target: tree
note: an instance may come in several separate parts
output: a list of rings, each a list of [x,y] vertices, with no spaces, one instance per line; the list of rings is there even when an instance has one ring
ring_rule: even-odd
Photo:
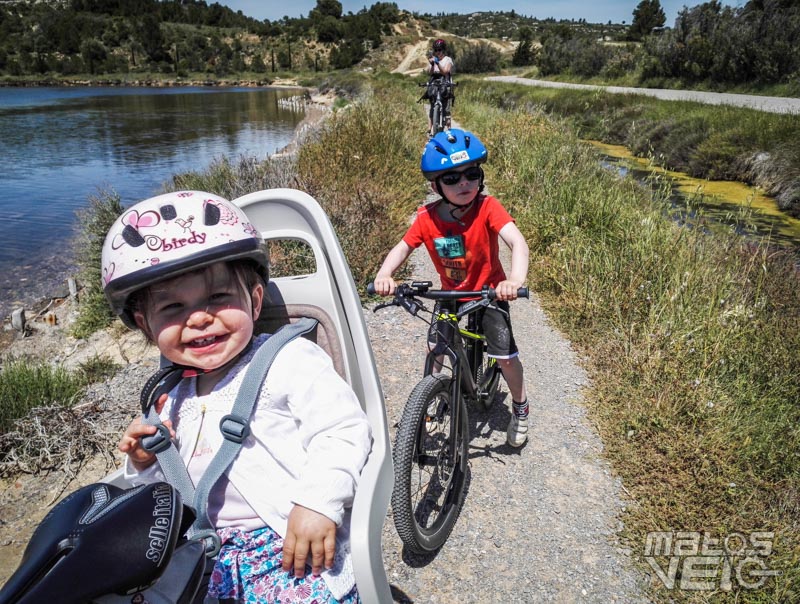
[[[342,15],[342,4],[337,0],[318,0],[316,8],[312,10],[312,13],[317,12],[321,16],[329,16],[339,20]]]
[[[634,40],[641,40],[652,32],[656,28],[663,27],[666,21],[665,14],[660,4],[659,0],[642,0],[633,11],[633,19],[629,31],[629,37]]]
[[[86,39],[81,44],[81,55],[90,74],[96,74],[100,67],[107,57],[107,51],[100,41],[93,39]]]
[[[500,52],[485,42],[481,42],[475,45],[470,45],[461,53],[458,63],[458,71],[464,73],[483,73],[496,71],[500,60]]]
[[[166,42],[158,20],[153,14],[145,14],[137,24],[136,35],[136,39],[141,45],[150,61],[157,62],[168,58],[165,49]]]
[[[264,73],[268,70],[261,55],[257,53],[253,58],[250,65],[250,70],[256,73]]]
[[[524,26],[520,28],[519,33],[520,43],[514,53],[512,60],[512,64],[515,66],[520,66],[531,65],[535,59],[535,54],[532,47],[533,33],[530,27]]]
[[[330,43],[337,42],[342,36],[340,23],[337,19],[327,16],[320,19],[316,24],[317,34],[317,41],[324,43]]]

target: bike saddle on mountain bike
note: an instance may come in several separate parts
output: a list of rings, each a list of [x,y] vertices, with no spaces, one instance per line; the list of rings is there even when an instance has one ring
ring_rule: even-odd
[[[131,602],[131,596],[120,597],[112,594],[131,594],[149,587],[163,575],[173,557],[184,558],[190,575],[195,576],[198,584],[206,561],[202,543],[180,539],[195,517],[192,511],[183,505],[179,493],[167,483],[159,482],[125,490],[109,484],[91,484],[75,491],[52,509],[40,524],[31,538],[18,568],[0,592],[0,604],[37,604],[55,602],[61,604]],[[149,603],[188,602],[194,597],[198,585],[177,585],[165,580],[171,593],[147,592],[144,599]]]

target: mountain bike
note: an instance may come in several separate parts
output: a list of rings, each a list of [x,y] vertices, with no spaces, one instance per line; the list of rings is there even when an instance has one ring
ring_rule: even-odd
[[[447,129],[447,122],[449,115],[447,115],[445,109],[447,100],[452,93],[452,88],[456,86],[457,82],[448,82],[443,79],[436,80],[432,79],[425,83],[420,83],[419,86],[426,87],[426,94],[421,98],[430,100],[431,106],[431,121],[432,125],[429,134],[432,137],[436,134]]]
[[[467,449],[469,434],[467,401],[487,410],[496,398],[501,372],[495,359],[486,356],[486,340],[481,330],[481,316],[495,298],[495,291],[487,287],[474,292],[433,290],[431,281],[398,284],[392,301],[376,305],[374,311],[391,306],[399,306],[429,325],[437,339],[436,345],[426,356],[422,380],[412,389],[398,426],[393,453],[395,476],[392,504],[395,527],[405,546],[414,553],[422,554],[436,551],[445,543],[458,517],[466,495]],[[456,311],[442,310],[437,303],[432,311],[426,308],[420,299],[436,301],[470,300],[459,304]],[[528,297],[527,287],[518,290],[518,297]],[[461,327],[458,320],[467,316],[466,328]],[[375,293],[371,283],[367,293]]]

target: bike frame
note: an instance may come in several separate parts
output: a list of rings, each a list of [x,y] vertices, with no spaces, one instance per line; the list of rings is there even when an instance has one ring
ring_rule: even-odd
[[[444,114],[445,106],[444,100],[442,98],[442,89],[440,85],[434,85],[435,97],[430,101],[431,105],[431,116],[432,122],[430,135],[432,136],[439,132],[446,130],[446,118]],[[418,85],[428,88],[432,81],[425,82]],[[448,84],[451,88],[456,86],[456,83],[451,81]]]
[[[479,320],[483,313],[482,309],[469,314],[466,328],[461,327],[458,322],[459,318],[455,313],[443,312],[434,317],[434,321],[447,321],[450,325],[454,334],[457,332],[460,337],[453,337],[443,342],[446,348],[443,352],[450,360],[454,378],[458,377],[461,384],[469,396],[476,397],[479,386],[473,378],[473,371],[477,363],[477,347],[483,343],[486,338],[479,330]],[[437,357],[441,354],[434,349],[427,353],[424,368],[424,376],[431,375],[437,363]],[[470,371],[464,371],[465,367]]]
[[[467,314],[467,325],[466,329],[459,326],[459,315],[448,311],[433,316],[434,324],[438,321],[446,321],[450,327],[448,335],[425,356],[424,376],[432,375],[434,366],[438,363],[437,358],[441,353],[449,357],[452,376],[450,394],[453,407],[453,419],[450,423],[448,455],[450,460],[454,460],[457,452],[457,436],[456,431],[460,429],[461,421],[462,405],[458,404],[464,390],[469,398],[476,398],[479,386],[473,376],[479,350],[486,338],[480,331],[480,319],[485,311],[485,307],[477,307]],[[444,344],[444,351],[440,350],[440,344]],[[417,450],[423,450],[422,442]],[[419,438],[425,438],[422,433]]]

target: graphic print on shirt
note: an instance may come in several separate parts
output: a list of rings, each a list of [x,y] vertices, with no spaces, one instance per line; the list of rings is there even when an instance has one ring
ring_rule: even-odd
[[[459,282],[463,281],[466,277],[466,255],[463,235],[448,235],[434,239],[434,246],[448,277],[454,281]]]

